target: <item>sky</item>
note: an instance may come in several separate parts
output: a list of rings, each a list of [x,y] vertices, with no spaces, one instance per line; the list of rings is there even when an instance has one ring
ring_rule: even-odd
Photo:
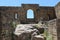
[[[0,6],[21,6],[22,2],[24,4],[39,4],[41,6],[55,6],[59,1],[60,3],[60,0],[0,0]]]

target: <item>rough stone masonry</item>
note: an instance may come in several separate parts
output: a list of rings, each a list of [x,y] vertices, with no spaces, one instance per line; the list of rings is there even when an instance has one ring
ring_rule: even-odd
[[[57,33],[57,40],[60,40],[60,1],[56,6],[50,7],[52,6],[40,6],[37,4],[22,4],[22,6],[20,7],[6,6],[0,6],[0,40],[12,40],[13,36],[12,37],[13,26],[12,28],[12,23],[21,24],[35,24],[40,23],[38,22],[42,19],[40,18],[43,18],[42,21],[49,21],[55,19],[56,19],[56,23],[57,29],[56,27],[57,31],[56,29]],[[27,16],[27,12],[29,9],[33,10],[34,14],[34,18],[32,19],[28,19]],[[17,13],[17,18],[15,18],[15,16]],[[50,27],[50,26],[49,25],[49,27]]]

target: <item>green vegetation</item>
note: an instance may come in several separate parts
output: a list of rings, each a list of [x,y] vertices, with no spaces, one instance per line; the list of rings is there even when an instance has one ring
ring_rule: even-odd
[[[10,22],[10,25],[14,28],[15,28],[17,24],[15,23],[17,22]]]
[[[48,27],[48,23],[45,23],[45,25],[47,28],[47,29],[45,28],[44,33],[44,37],[46,37],[46,40],[52,40],[52,34],[48,33]]]

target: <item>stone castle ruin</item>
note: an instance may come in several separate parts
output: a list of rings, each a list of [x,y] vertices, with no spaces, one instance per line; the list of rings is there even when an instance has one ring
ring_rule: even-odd
[[[50,7],[52,6],[40,6],[37,4],[22,4],[22,6],[20,7],[6,6],[0,6],[0,40],[13,40],[12,38],[14,37],[11,35],[15,35],[13,34],[12,33],[14,29],[12,26],[15,24],[13,23],[18,24],[28,24],[26,25],[33,24],[37,24],[41,21],[44,21],[42,22],[47,21],[48,23],[48,27],[49,31],[48,29],[49,33],[51,33],[53,37],[53,40],[60,40],[60,1],[56,6]],[[33,11],[33,13],[34,17],[32,18],[27,18],[28,14],[27,16],[28,12],[26,11],[31,10]],[[13,39],[15,40],[17,39]],[[19,39],[19,38],[18,37],[18,39]]]

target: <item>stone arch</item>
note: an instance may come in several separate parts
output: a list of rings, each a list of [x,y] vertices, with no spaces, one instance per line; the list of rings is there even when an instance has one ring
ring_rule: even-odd
[[[27,19],[34,19],[34,11],[32,9],[28,9],[27,12]]]

